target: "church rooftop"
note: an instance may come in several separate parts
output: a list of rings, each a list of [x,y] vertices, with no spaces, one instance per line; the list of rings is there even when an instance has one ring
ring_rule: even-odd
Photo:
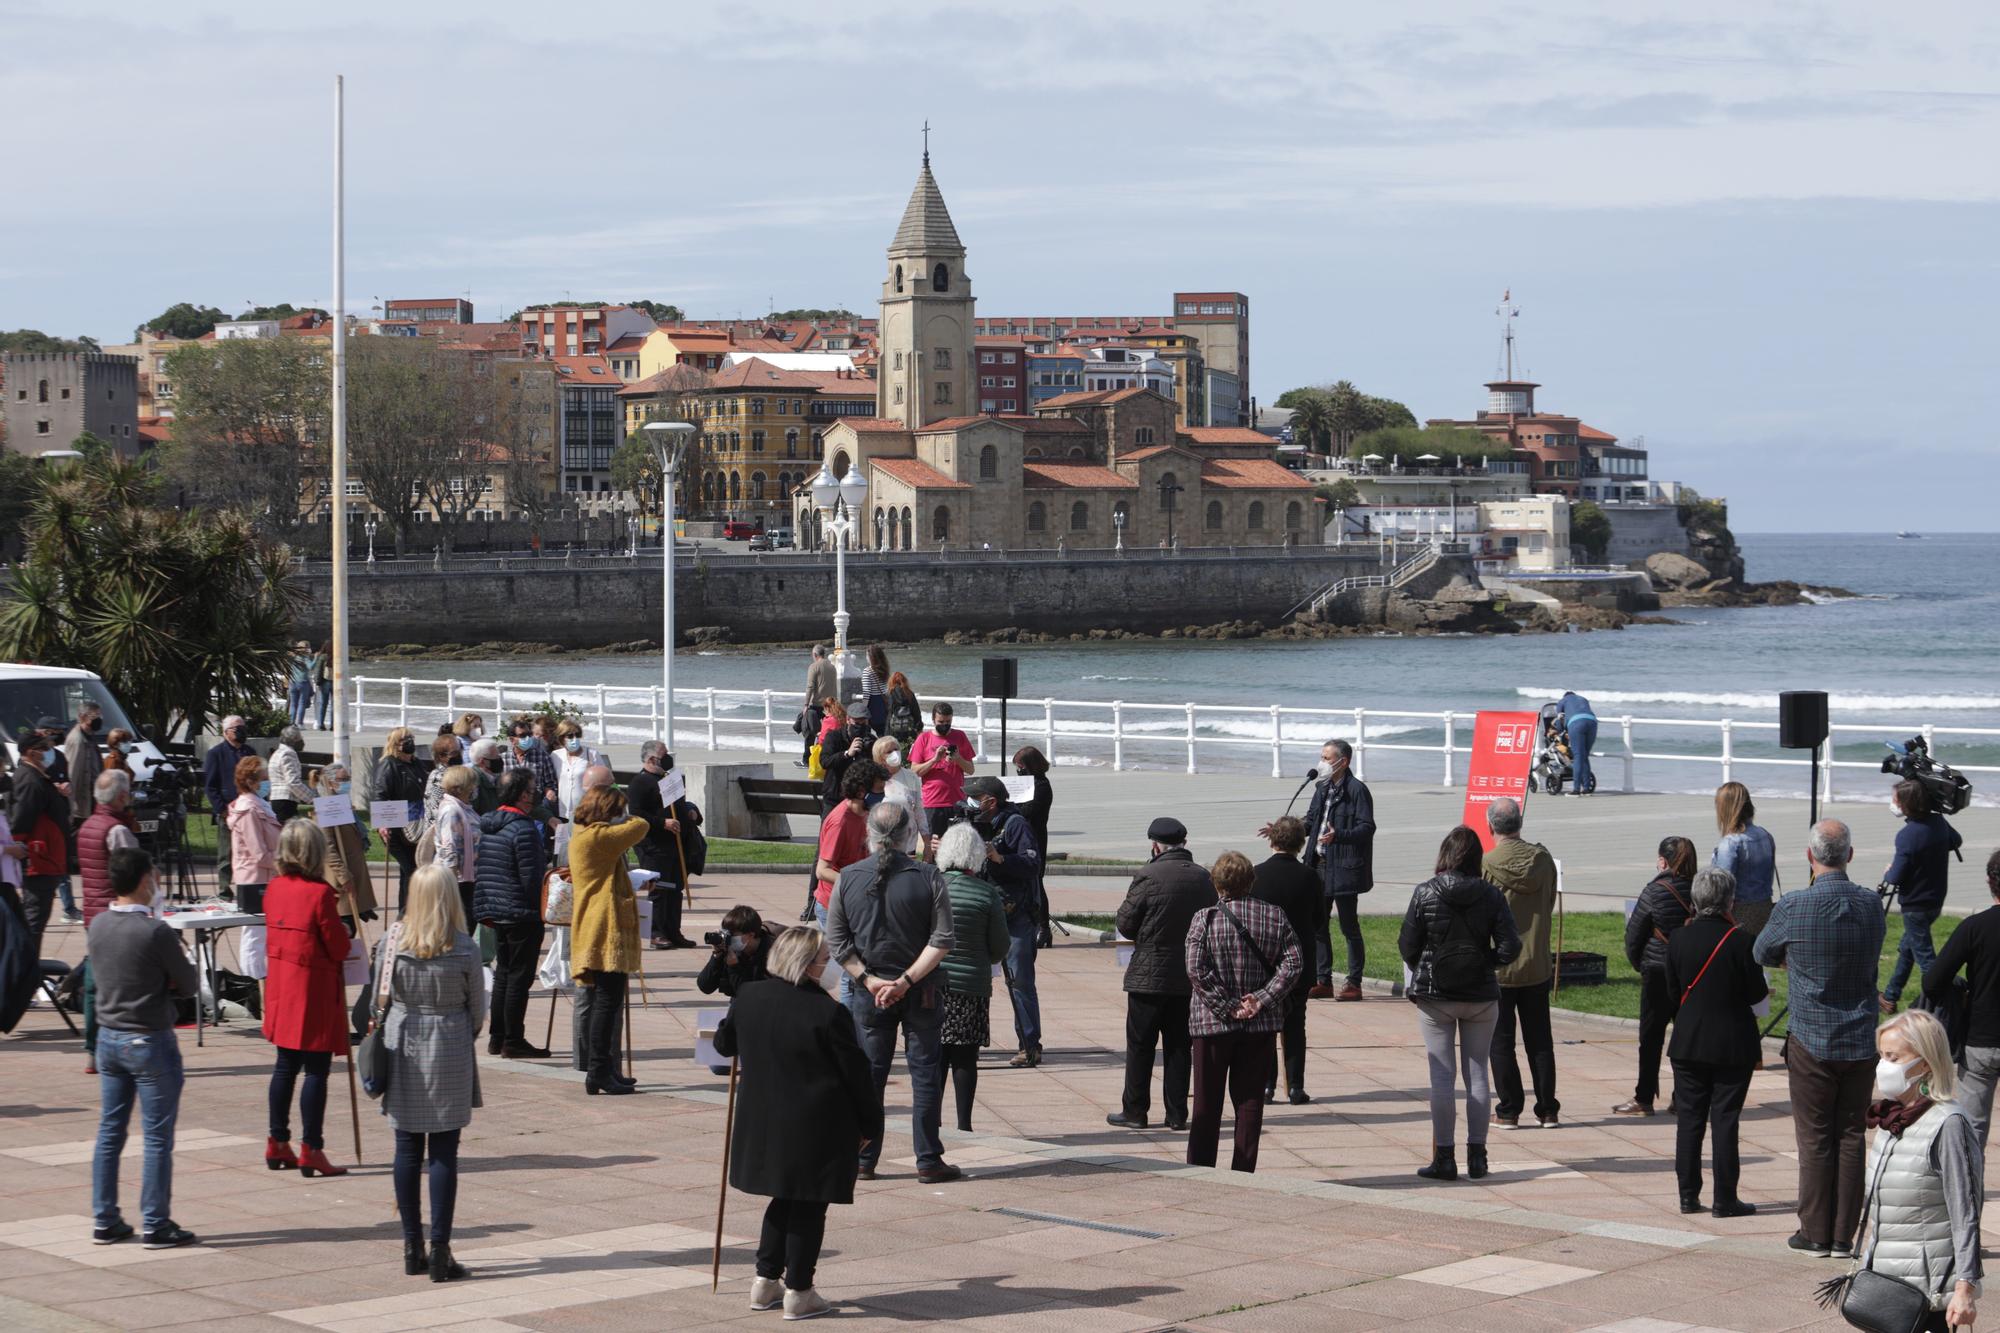
[[[963,256],[964,250],[930,169],[927,154],[919,176],[890,248],[890,252],[913,251],[929,254],[945,253]]]

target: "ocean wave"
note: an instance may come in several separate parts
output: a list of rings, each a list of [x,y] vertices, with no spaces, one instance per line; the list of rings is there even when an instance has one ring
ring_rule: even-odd
[[[1139,683],[1169,683],[1171,678],[1155,676],[1144,676],[1101,674],[1086,674],[1079,677],[1080,680],[1093,681]]]
[[[1828,706],[1835,711],[1926,712],[2000,710],[2000,695],[1903,695],[1830,693]],[[1592,689],[1581,692],[1595,704],[1664,704],[1694,707],[1717,707],[1776,710],[1778,694],[1728,693],[1706,693],[1690,691],[1605,691]],[[1516,687],[1516,696],[1555,702],[1566,691],[1551,687]]]

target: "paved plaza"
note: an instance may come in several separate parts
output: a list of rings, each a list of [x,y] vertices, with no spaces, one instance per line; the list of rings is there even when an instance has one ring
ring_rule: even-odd
[[[1671,1118],[1614,1119],[1605,1110],[1631,1091],[1635,1033],[1617,1022],[1578,1018],[1558,1022],[1563,1126],[1492,1134],[1492,1177],[1431,1186],[1412,1174],[1429,1156],[1422,1048],[1411,1006],[1378,991],[1361,1004],[1313,1004],[1307,1106],[1269,1108],[1257,1176],[1182,1166],[1183,1136],[1111,1130],[1102,1119],[1119,1101],[1123,1014],[1114,948],[1066,941],[1042,959],[1047,1061],[1039,1070],[1008,1070],[997,1047],[982,1073],[975,1134],[945,1134],[964,1181],[930,1188],[916,1182],[908,1134],[906,1078],[892,1080],[884,1175],[831,1215],[818,1283],[845,1327],[885,1329],[934,1320],[993,1330],[1349,1330],[1441,1326],[1482,1330],[1764,1330],[1843,1327],[1809,1299],[1834,1264],[1788,1254],[1796,1158],[1781,1072],[1759,1074],[1743,1119],[1744,1193],[1761,1215],[1727,1222],[1677,1212]],[[321,1329],[331,1333],[693,1328],[781,1322],[746,1308],[759,1199],[729,1195],[720,1294],[709,1292],[726,1081],[692,1062],[702,951],[646,953],[646,1001],[632,1013],[639,1098],[588,1098],[565,1062],[481,1061],[485,1106],[466,1133],[455,1246],[475,1280],[442,1286],[403,1276],[387,1166],[392,1136],[363,1100],[363,1166],[344,1179],[311,1181],[263,1169],[264,1097],[271,1050],[248,1021],[230,1022],[199,1049],[181,1032],[189,1075],[179,1125],[174,1217],[202,1237],[199,1249],[161,1253],[89,1244],[89,1159],[97,1089],[57,1014],[39,1007],[0,1048],[0,1329]],[[797,912],[801,874],[716,876],[698,885],[691,934],[742,900],[783,922]],[[326,1140],[337,1163],[353,1156],[346,1097],[337,1073]],[[82,932],[57,924],[49,951],[76,961]],[[128,1207],[137,1202],[137,1135],[124,1172]],[[558,1001],[554,1047],[568,1051],[568,1001]],[[1004,993],[995,999],[994,1035],[1012,1037]],[[538,996],[530,1013],[546,1023],[550,1001]]]

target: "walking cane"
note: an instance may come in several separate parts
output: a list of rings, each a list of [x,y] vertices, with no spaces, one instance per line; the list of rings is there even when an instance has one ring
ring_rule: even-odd
[[[1564,931],[1565,911],[1564,896],[1559,886],[1556,893],[1558,914],[1556,955],[1554,962],[1554,980],[1553,993],[1560,995],[1560,977],[1564,945]]]
[[[350,1106],[354,1137],[355,1159],[357,1166],[361,1162],[362,1152],[359,1122],[357,1080],[354,1064],[353,1047],[350,1039],[345,1060],[350,1097]],[[357,908],[354,919],[357,938],[367,953],[367,945],[364,927]],[[372,986],[368,992],[372,997],[373,991]]]
[[[685,907],[693,908],[691,885],[687,870],[682,839],[677,828],[674,833]]]
[[[623,994],[625,1077],[629,1079],[633,1078],[632,1065],[632,1036],[630,1006],[630,981]]]
[[[732,1056],[726,1106],[721,1179],[718,1202],[718,1211],[712,1262],[712,1294],[719,1289],[719,1269],[728,1184],[728,1170],[733,1130],[733,1112],[740,1058]]]

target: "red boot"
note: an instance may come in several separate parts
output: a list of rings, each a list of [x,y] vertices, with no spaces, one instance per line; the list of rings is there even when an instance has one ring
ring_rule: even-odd
[[[299,1168],[302,1176],[309,1178],[318,1176],[337,1177],[347,1174],[348,1169],[332,1165],[325,1156],[323,1149],[302,1145],[299,1162]]]
[[[267,1138],[266,1150],[264,1159],[267,1169],[274,1171],[296,1169],[300,1165],[289,1144],[275,1139]]]

